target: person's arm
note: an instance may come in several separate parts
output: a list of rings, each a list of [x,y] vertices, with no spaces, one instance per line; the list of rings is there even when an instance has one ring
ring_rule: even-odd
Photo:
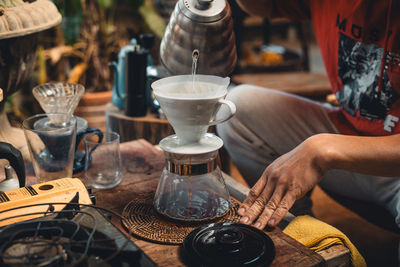
[[[309,138],[294,149],[278,158],[266,168],[263,174],[251,190],[248,197],[244,202],[238,212],[241,217],[241,223],[252,224],[261,230],[267,225],[275,227],[288,211],[296,200],[302,197],[317,184],[328,170],[339,169],[371,175],[388,176],[400,176],[400,134],[383,137],[371,137],[349,136],[337,134],[318,134]]]

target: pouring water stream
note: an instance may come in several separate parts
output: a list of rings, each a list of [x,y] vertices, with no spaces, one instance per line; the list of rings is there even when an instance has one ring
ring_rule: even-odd
[[[197,67],[197,63],[199,56],[199,51],[198,49],[194,49],[192,53],[192,88],[193,92],[197,92],[195,90],[195,80]]]
[[[199,51],[198,49],[194,49],[192,53],[192,91],[195,92],[196,92],[195,85],[196,72],[197,68],[197,63],[199,56]],[[189,189],[189,200],[188,205],[191,205],[192,203],[191,199],[192,193],[192,189],[190,184]],[[192,159],[190,155],[189,164],[190,166],[191,164]],[[188,178],[192,178],[191,174]]]

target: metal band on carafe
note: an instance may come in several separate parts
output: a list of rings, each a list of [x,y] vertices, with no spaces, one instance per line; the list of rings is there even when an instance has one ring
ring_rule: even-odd
[[[180,175],[181,176],[188,176],[201,175],[209,173],[215,170],[217,166],[217,162],[216,160],[212,160],[205,163],[199,164],[177,164],[170,161],[166,160],[166,168],[169,172]]]

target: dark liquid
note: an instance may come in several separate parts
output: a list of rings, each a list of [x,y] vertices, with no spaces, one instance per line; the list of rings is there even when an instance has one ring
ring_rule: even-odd
[[[65,168],[70,162],[70,158],[72,157],[71,152],[71,146],[74,147],[72,143],[74,138],[74,136],[70,134],[62,135],[58,136],[54,136],[43,134],[41,134],[40,137],[45,145],[45,149],[39,153],[37,161],[41,165],[43,169],[49,172],[53,172],[58,171]]]
[[[56,172],[63,169],[70,164],[71,158],[74,155],[71,155],[72,151],[74,148],[75,136],[72,131],[71,127],[65,128],[65,123],[59,126],[52,124],[47,118],[37,121],[34,126],[35,130],[38,130],[37,134],[42,141],[45,147],[42,151],[38,154],[36,159],[42,169],[48,172]]]
[[[189,194],[186,192],[176,192],[173,194],[182,196],[179,199],[167,199],[170,197],[168,193],[161,196],[160,203],[166,203],[166,206],[160,206],[158,210],[161,214],[165,216],[175,220],[190,221],[199,221],[215,219],[224,215],[229,211],[230,205],[230,201],[209,191],[192,191],[190,195],[191,201],[188,201],[188,198],[182,197]]]

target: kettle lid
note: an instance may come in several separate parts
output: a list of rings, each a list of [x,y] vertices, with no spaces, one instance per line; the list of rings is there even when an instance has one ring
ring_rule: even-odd
[[[237,223],[223,222],[225,223],[212,223],[196,229],[189,234],[185,239],[183,244],[184,250],[192,263],[196,263],[202,266],[258,266],[269,266],[275,256],[275,247],[273,242],[269,236],[262,231],[251,226]]]
[[[227,12],[226,7],[227,4],[225,0],[180,0],[178,3],[180,9],[183,14],[190,19],[199,22],[212,22],[217,21],[224,17]]]

